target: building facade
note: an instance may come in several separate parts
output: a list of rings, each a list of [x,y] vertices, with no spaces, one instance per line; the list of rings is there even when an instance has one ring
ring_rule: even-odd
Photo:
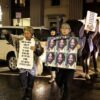
[[[26,2],[25,7],[19,6],[18,7],[15,3],[14,5],[15,1],[23,1],[21,0],[0,0],[0,3],[2,7],[2,13],[3,11],[2,18],[2,24],[5,25],[13,25],[12,21],[15,17],[16,12],[21,12],[22,14],[22,18],[30,17],[28,18],[30,18],[29,22],[30,20],[30,25],[33,26],[42,26],[49,27],[57,25],[59,21],[63,20],[66,21],[68,19],[82,19],[83,15],[82,16],[83,12],[83,1],[85,0],[25,0]],[[17,7],[15,8],[13,10],[13,7]]]
[[[11,9],[10,0],[0,0],[0,4],[1,8],[0,14],[1,20],[0,21],[0,25],[10,25],[11,23],[11,11],[10,7]]]
[[[68,19],[82,19],[82,14],[83,8],[82,10],[83,6],[83,0],[44,0],[44,26],[49,27],[57,25],[57,23],[61,20],[66,21]]]

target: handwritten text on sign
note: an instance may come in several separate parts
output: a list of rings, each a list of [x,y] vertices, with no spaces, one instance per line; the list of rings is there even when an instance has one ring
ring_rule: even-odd
[[[86,21],[85,26],[85,30],[94,31],[95,31],[96,27],[96,25],[97,13],[89,11],[87,11]]]
[[[31,41],[20,41],[20,43],[19,56],[17,66],[18,68],[31,69],[32,69],[33,65],[33,51],[30,49],[31,45]]]

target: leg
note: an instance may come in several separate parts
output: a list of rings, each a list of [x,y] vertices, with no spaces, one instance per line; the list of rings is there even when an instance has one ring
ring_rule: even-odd
[[[28,74],[28,81],[27,94],[27,98],[30,100],[32,100],[32,91],[34,83],[34,76],[29,73]]]
[[[93,55],[93,61],[94,71],[97,72],[98,72],[97,67],[97,61],[96,57],[98,54],[97,53],[98,51],[97,52],[93,52],[92,57]],[[96,54],[97,54],[97,55],[96,55]]]
[[[63,71],[64,70],[60,69],[56,71],[56,76],[55,80],[58,87],[59,94],[59,98],[61,98],[63,93],[63,77],[64,79],[63,75]]]
[[[88,65],[89,67],[88,61],[88,57],[86,60],[85,58],[85,62],[84,65],[86,69],[86,73],[85,77],[86,79],[90,79],[89,70]]]
[[[71,100],[71,86],[72,88],[71,84],[74,76],[74,70],[65,70],[64,74],[63,78],[64,76],[64,90],[63,95],[61,99],[62,100]]]
[[[88,74],[89,69],[88,71],[87,59],[85,59],[82,64],[83,68],[83,72],[87,74]]]
[[[20,80],[22,88],[23,93],[22,94],[22,100],[25,100],[26,96],[27,83],[28,81],[27,72],[23,72],[25,73],[20,73]]]
[[[86,73],[86,69],[84,61],[82,61],[83,72]]]
[[[61,88],[63,87],[63,70],[61,69],[58,70],[60,71],[56,71],[56,78],[55,79],[58,87]]]

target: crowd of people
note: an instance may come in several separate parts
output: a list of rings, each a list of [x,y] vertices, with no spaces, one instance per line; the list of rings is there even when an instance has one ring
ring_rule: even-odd
[[[56,83],[57,85],[60,90],[63,90],[62,94],[62,98],[61,96],[60,100],[71,100],[71,94],[70,89],[71,91],[71,86],[75,71],[75,69],[77,61],[77,55],[76,53],[81,47],[78,42],[78,39],[76,38],[75,37],[71,31],[71,28],[69,24],[67,23],[62,23],[60,27],[60,33],[58,34],[56,29],[54,28],[50,29],[50,33],[51,37],[48,41],[47,50],[51,52],[48,52],[46,58],[46,63],[47,61],[49,68],[50,66],[51,76],[51,80],[50,78],[49,83],[57,82]],[[35,61],[37,57],[38,57],[43,53],[42,51],[40,55],[37,55],[36,51],[39,52],[36,45],[36,41],[32,33],[32,31],[31,27],[25,27],[24,32],[24,39],[29,41],[33,41],[33,43],[30,49],[33,50],[34,58],[34,67],[33,65],[32,69],[19,69],[20,71],[20,78],[23,89],[23,93],[22,100],[32,100],[32,89],[34,85],[34,79],[35,73],[36,61]],[[56,44],[56,40],[53,38],[58,37],[56,36],[62,37],[66,36],[71,38],[67,41],[65,40],[67,39],[61,39],[57,42],[57,46]],[[57,53],[58,52],[56,57],[55,58],[55,53],[51,51],[57,50],[55,49],[59,48],[58,49]],[[66,65],[66,68],[62,68],[60,67],[64,65]],[[56,67],[54,67],[55,62],[56,60]],[[66,52],[67,50],[68,54],[62,52]],[[68,48],[66,48],[66,45],[68,45]]]

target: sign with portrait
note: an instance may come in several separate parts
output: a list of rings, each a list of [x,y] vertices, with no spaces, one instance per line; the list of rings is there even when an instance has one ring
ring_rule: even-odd
[[[67,37],[51,37],[49,38],[48,38],[46,54],[46,66],[53,67],[61,68],[72,69],[76,69],[77,56],[77,52],[78,48],[77,50],[77,45],[79,45],[79,41],[77,37],[69,37],[71,38]]]
[[[33,41],[23,40],[21,42],[20,40],[20,44],[19,55],[17,65],[18,68],[21,69],[19,68],[28,69],[32,69],[33,65],[33,61],[34,57],[33,56],[33,52],[30,48],[32,43],[31,42]]]
[[[85,30],[91,31],[95,31],[96,27],[96,25],[97,13],[89,11],[87,11],[86,21],[85,26]]]

